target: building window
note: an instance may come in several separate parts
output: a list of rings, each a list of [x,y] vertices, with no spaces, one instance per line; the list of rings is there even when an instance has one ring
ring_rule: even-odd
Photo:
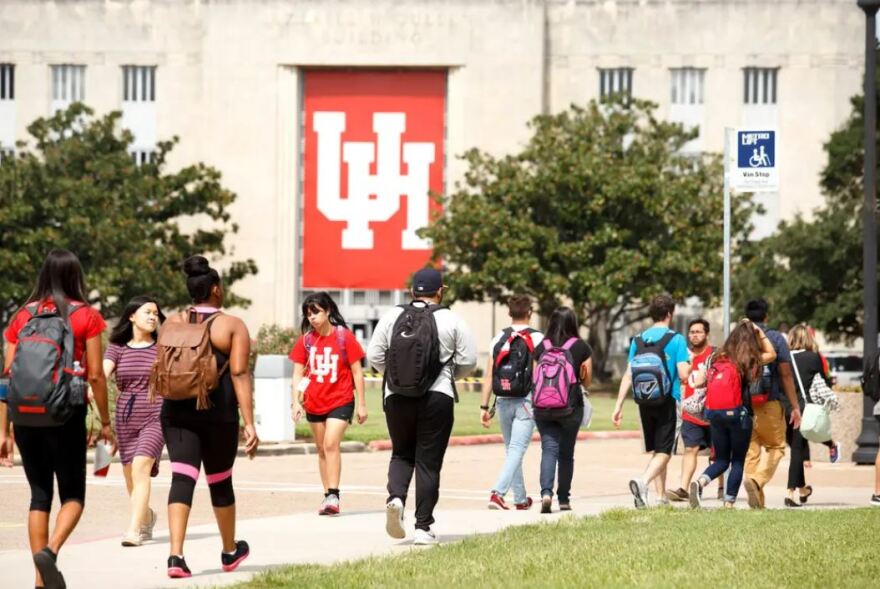
[[[778,68],[758,68],[750,67],[744,69],[744,104],[749,104],[764,105],[777,103],[777,88]]]
[[[689,68],[670,69],[671,77],[671,104],[680,105],[702,105],[704,102],[704,87],[705,69]]]
[[[154,162],[154,152],[151,150],[132,150],[130,154],[136,166],[141,166],[150,163]]]
[[[68,104],[73,102],[85,100],[85,66],[79,65],[62,64],[51,66],[52,74],[52,95],[53,101]]]
[[[156,93],[155,88],[156,66],[123,66],[123,101],[128,102],[154,102]]]
[[[9,101],[14,100],[15,96],[15,76],[14,78],[15,66],[12,64],[0,64],[0,100],[5,100]]]
[[[605,69],[599,68],[599,88],[600,100],[604,101],[616,94],[621,94],[628,99],[632,96],[633,68],[621,68]]]

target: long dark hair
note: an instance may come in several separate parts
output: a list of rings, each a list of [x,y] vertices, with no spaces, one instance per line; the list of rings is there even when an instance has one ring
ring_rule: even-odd
[[[717,354],[718,359],[726,358],[737,366],[741,376],[747,380],[752,381],[758,376],[761,365],[760,357],[762,352],[752,322],[745,320],[739,323],[732,331]]]
[[[327,292],[321,291],[316,293],[311,294],[304,299],[302,306],[301,333],[306,334],[311,328],[308,318],[309,311],[316,312],[323,311],[327,312],[330,323],[335,326],[348,327],[335,302]]]
[[[210,298],[212,288],[221,282],[219,274],[215,269],[211,268],[207,259],[200,255],[193,255],[185,260],[183,266],[183,270],[187,277],[186,282],[188,291],[194,303],[200,303],[205,301]]]
[[[554,346],[562,346],[569,339],[573,337],[579,338],[577,317],[571,308],[562,306],[555,309],[551,315],[545,333],[545,338],[549,339]]]
[[[149,296],[141,295],[132,298],[126,305],[116,325],[113,329],[109,338],[109,342],[119,345],[126,345],[133,337],[133,325],[130,318],[139,308],[146,304],[151,303],[155,304],[158,310],[159,325],[164,322],[165,317],[157,300]],[[151,334],[155,341],[157,338],[157,330]]]
[[[69,306],[68,301],[75,301],[86,302],[85,291],[85,279],[79,259],[74,253],[65,249],[52,249],[47,255],[40,270],[36,284],[25,305],[35,302],[44,302],[51,298],[62,317],[68,318]]]

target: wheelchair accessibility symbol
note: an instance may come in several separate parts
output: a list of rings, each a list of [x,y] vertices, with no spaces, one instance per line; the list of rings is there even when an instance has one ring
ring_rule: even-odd
[[[771,167],[772,165],[770,159],[765,150],[765,146],[761,145],[760,147],[752,150],[752,155],[749,159],[749,166],[753,168],[764,167]]]

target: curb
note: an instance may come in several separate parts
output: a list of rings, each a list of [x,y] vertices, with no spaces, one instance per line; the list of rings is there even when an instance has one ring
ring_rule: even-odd
[[[483,434],[485,435],[452,436],[449,442],[449,446],[470,446],[475,445],[504,443],[502,434]],[[615,431],[593,432],[580,431],[577,436],[578,440],[638,439],[642,436],[640,431]],[[392,450],[391,440],[374,440],[368,444],[368,448],[373,451]],[[536,432],[532,437],[532,441],[536,442],[540,441],[540,435]]]

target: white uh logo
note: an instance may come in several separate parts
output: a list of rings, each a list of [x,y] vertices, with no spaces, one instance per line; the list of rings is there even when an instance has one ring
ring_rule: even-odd
[[[346,125],[346,115],[342,112],[314,112],[313,125],[318,138],[317,189],[317,209],[330,220],[347,222],[342,234],[342,249],[373,249],[374,236],[370,223],[388,221],[399,209],[401,196],[406,195],[408,199],[406,227],[402,233],[402,250],[419,250],[430,249],[430,242],[417,236],[416,231],[429,223],[429,169],[435,158],[435,146],[431,143],[419,142],[403,143],[402,160],[407,164],[408,175],[401,175],[401,136],[406,126],[405,113],[373,113],[373,130],[377,137],[377,142],[344,142],[340,151],[341,135]],[[347,199],[342,199],[340,190],[341,174],[340,153],[348,168]],[[376,175],[369,174],[370,166],[376,162]]]
[[[309,366],[310,364],[310,377],[316,377],[317,382],[321,383],[325,382],[324,378],[329,375],[330,377],[329,383],[335,383],[337,380],[337,366],[338,354],[331,354],[332,348],[328,347],[324,347],[322,352],[319,356],[313,346],[310,350]]]

